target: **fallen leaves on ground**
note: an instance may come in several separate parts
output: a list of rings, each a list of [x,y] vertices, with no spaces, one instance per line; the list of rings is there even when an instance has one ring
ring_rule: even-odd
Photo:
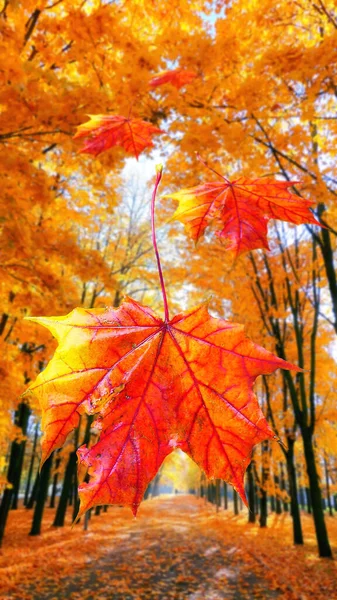
[[[43,536],[34,538],[27,537],[32,513],[21,509],[11,512],[7,535],[0,556],[0,597],[9,600],[58,600],[65,597],[70,600],[157,600],[168,599],[209,600],[272,599],[297,600],[322,599],[336,600],[336,569],[333,561],[317,558],[312,519],[306,515],[302,516],[306,543],[304,547],[293,547],[291,543],[291,520],[288,514],[269,517],[269,528],[261,530],[258,525],[248,525],[246,509],[237,517],[233,516],[232,510],[215,512],[215,507],[193,496],[161,497],[144,502],[135,520],[126,508],[110,507],[108,512],[91,518],[88,532],[83,531],[82,525],[57,529],[51,527],[54,511],[47,508]],[[331,518],[327,518],[332,541],[337,539],[337,523]]]

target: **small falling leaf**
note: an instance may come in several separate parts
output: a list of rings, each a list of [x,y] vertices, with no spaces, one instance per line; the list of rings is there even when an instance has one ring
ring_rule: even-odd
[[[133,119],[124,117],[119,115],[112,116],[106,115],[90,115],[90,121],[80,125],[73,139],[84,138],[85,144],[79,152],[92,154],[96,156],[114,146],[120,146],[124,148],[127,153],[132,154],[138,159],[139,154],[146,148],[153,146],[152,135],[162,133],[160,129],[148,122],[137,118]]]

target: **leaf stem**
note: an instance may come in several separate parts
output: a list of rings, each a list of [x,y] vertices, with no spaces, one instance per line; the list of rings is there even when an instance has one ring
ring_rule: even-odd
[[[155,203],[157,191],[160,182],[162,177],[162,165],[157,165],[156,168],[157,174],[151,202],[151,219],[152,241],[156,257],[157,265],[162,293],[164,306],[165,322],[167,323],[169,320],[169,313],[168,304],[165,286],[161,265],[160,258],[157,245],[155,227]]]
[[[201,156],[198,152],[196,154],[199,161],[209,170],[225,181],[230,185],[231,185],[231,183],[226,177],[222,175],[213,168],[209,166],[209,165]]]

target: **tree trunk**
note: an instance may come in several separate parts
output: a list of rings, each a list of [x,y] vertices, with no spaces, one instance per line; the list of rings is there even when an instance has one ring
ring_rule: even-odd
[[[0,545],[1,547],[7,521],[9,511],[12,503],[14,490],[18,490],[20,481],[25,442],[19,442],[14,441],[11,445],[11,449],[8,468],[7,477],[9,483],[13,487],[9,487],[4,490],[0,507]],[[30,409],[25,403],[21,403],[18,408],[15,414],[15,424],[21,428],[23,435],[26,434]]]
[[[49,480],[53,458],[53,454],[51,454],[42,467],[40,475],[36,502],[31,530],[29,534],[31,536],[40,535],[41,531],[41,526],[45,503],[47,498]]]
[[[220,485],[220,479],[216,479],[215,488],[215,492],[216,510],[218,513],[219,509],[219,508],[221,504]]]
[[[11,481],[12,485],[12,496],[11,509],[18,509],[18,503],[20,487],[25,448],[26,444],[26,440],[19,443],[13,442],[17,447],[17,451],[15,472]],[[30,413],[30,409],[27,403],[21,402],[19,405],[15,415],[15,425],[21,428],[23,435],[26,435]]]
[[[281,489],[283,493],[287,491],[286,488],[286,484],[283,467],[283,466],[282,462],[280,465],[281,479]],[[288,502],[284,499],[283,500],[283,510],[284,512],[288,512],[289,508],[288,506]]]
[[[308,429],[303,427],[302,432],[303,441],[307,472],[309,480],[312,508],[319,554],[322,557],[332,558],[332,553],[330,545],[322,507],[322,498],[315,458],[311,434]]]
[[[235,515],[239,515],[238,495],[238,493],[233,488],[233,495],[234,513]]]
[[[26,506],[27,509],[32,509],[34,506],[35,502],[37,498],[37,494],[39,482],[40,475],[38,469],[35,476],[35,478],[34,483],[31,494]]]
[[[228,489],[227,484],[224,480],[223,484],[224,496],[224,509],[227,510],[228,508]]]
[[[327,502],[330,516],[333,516],[333,509],[331,499],[330,491],[329,478],[329,474],[328,463],[326,457],[324,457],[325,476],[326,482],[326,488]]]
[[[260,503],[260,512],[259,523],[261,528],[267,527],[267,493],[265,489],[261,488]]]
[[[58,478],[58,474],[57,470],[59,467],[61,460],[60,456],[59,455],[59,450],[57,450],[57,453],[55,463],[55,472],[53,477],[53,481],[51,497],[50,502],[50,508],[55,508],[55,501],[57,489]]]
[[[39,428],[39,424],[37,421],[35,428],[34,438],[31,457],[28,474],[27,478],[25,494],[24,501],[24,506],[26,507],[28,503],[31,483],[32,476],[35,459],[36,448],[37,444]]]
[[[295,440],[288,438],[288,450],[286,455],[287,465],[287,470],[289,485],[290,492],[291,512],[293,528],[293,543],[297,545],[303,545],[303,537],[300,513],[298,501],[296,471],[294,459],[294,446]]]
[[[249,523],[255,523],[256,519],[255,504],[255,498],[254,481],[253,468],[252,463],[250,463],[247,470],[248,486],[248,501],[249,505],[248,520]]]
[[[282,509],[280,497],[280,480],[278,475],[275,475],[274,478],[275,486],[276,490],[275,503],[275,511],[277,515],[282,514]]]
[[[69,457],[65,472],[63,483],[62,490],[53,524],[54,527],[63,527],[68,503],[70,489],[72,484],[74,472],[75,473],[77,456],[75,451],[72,451],[69,455]]]
[[[147,488],[144,495],[144,500],[147,500],[149,496],[149,495],[151,492],[151,488],[152,484],[150,483]]]
[[[275,512],[276,510],[276,506],[275,497],[273,494],[270,498],[270,508],[271,512]]]

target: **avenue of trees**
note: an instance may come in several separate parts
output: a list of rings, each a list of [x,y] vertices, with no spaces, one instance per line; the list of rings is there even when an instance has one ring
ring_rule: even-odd
[[[195,246],[178,223],[172,220],[175,202],[164,197],[158,202],[158,230],[171,306],[182,308],[208,299],[212,313],[244,324],[252,340],[303,368],[303,373],[280,372],[259,379],[256,391],[264,412],[280,441],[265,442],[255,448],[246,483],[250,521],[267,527],[270,512],[291,514],[295,544],[304,544],[300,511],[307,510],[314,520],[319,556],[330,557],[331,551],[325,516],[337,511],[337,482],[336,335],[337,331],[336,220],[337,175],[335,153],[337,138],[337,13],[333,0],[234,2],[132,0],[128,2],[49,0],[4,1],[0,14],[3,35],[0,44],[3,81],[0,116],[1,240],[0,283],[2,306],[0,318],[1,378],[0,417],[0,544],[4,534],[9,511],[24,505],[32,515],[32,536],[41,533],[44,506],[55,508],[54,526],[64,526],[66,515],[76,517],[78,506],[75,448],[90,440],[90,418],[83,417],[75,433],[64,448],[53,453],[39,474],[41,426],[40,408],[21,396],[28,384],[45,367],[56,346],[48,332],[22,319],[28,315],[64,315],[77,306],[92,307],[118,306],[126,293],[156,309],[161,304],[150,238],[149,206],[150,188],[141,171],[148,173],[151,153],[130,161],[122,148],[114,148],[97,159],[78,153],[79,146],[72,138],[77,127],[91,114],[133,115],[151,122],[165,132],[154,144],[165,165],[164,194],[200,183],[210,178],[196,152],[227,177],[271,177],[293,182],[293,192],[313,201],[313,211],[324,227],[311,225],[296,227],[273,223],[270,227],[270,251],[256,250],[234,261],[219,238],[207,235]],[[236,514],[240,509],[240,499],[221,481],[210,482],[191,465],[185,468],[185,488],[226,509],[232,497]],[[194,80],[179,89],[168,83],[152,90],[148,83],[158,72],[179,67],[194,72]],[[164,476],[174,483],[182,463],[172,459]],[[160,477],[152,483],[146,495],[156,495]],[[87,528],[89,515],[82,519]]]

